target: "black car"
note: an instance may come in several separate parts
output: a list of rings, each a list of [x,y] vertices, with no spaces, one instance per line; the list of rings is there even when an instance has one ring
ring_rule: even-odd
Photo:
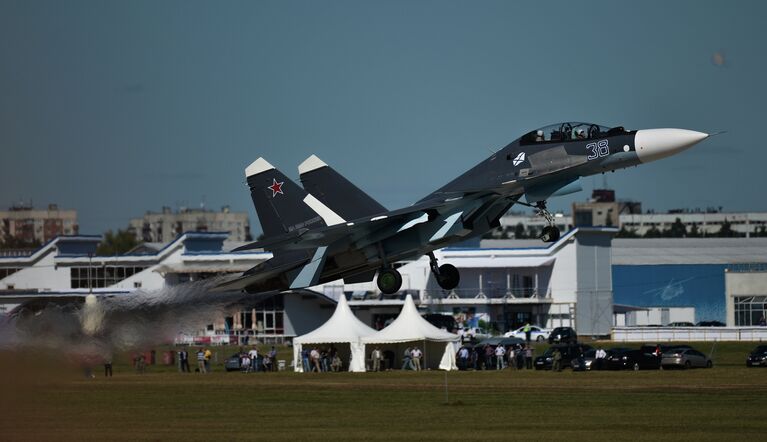
[[[749,367],[761,366],[763,367],[767,366],[767,345],[759,345],[749,354],[746,361],[746,365]]]
[[[455,319],[452,315],[434,314],[428,313],[421,316],[437,328],[441,328],[446,330],[449,332],[454,333],[457,328],[457,325]]]
[[[632,369],[636,371],[640,370],[655,369],[659,369],[661,365],[661,357],[655,354],[655,348],[644,346],[639,350],[624,348],[611,349],[605,363],[607,369],[614,370]]]
[[[727,325],[719,321],[701,321],[696,324],[697,327],[724,327]]]
[[[581,352],[585,353],[589,351],[592,347],[588,345],[574,345],[558,344],[550,347],[546,350],[542,356],[535,358],[534,365],[536,370],[548,370],[552,369],[553,361],[553,354],[555,349],[559,349],[562,356],[561,363],[562,368],[573,367],[573,360],[577,360]]]
[[[577,341],[577,335],[574,329],[570,327],[555,327],[551,332],[548,339],[548,344],[562,343],[562,344],[566,343],[575,344]]]
[[[241,371],[241,358],[240,353],[236,353],[231,356],[224,361],[224,367],[227,372],[232,371]],[[251,362],[252,367],[251,371],[259,371],[263,370],[263,358],[260,354],[256,358],[256,360]]]

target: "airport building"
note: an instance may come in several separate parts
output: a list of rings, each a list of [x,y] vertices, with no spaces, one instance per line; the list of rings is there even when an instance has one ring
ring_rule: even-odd
[[[446,292],[438,286],[429,269],[427,257],[405,263],[399,268],[404,280],[400,293],[383,296],[373,282],[357,284],[331,283],[295,292],[276,295],[254,295],[246,304],[213,314],[207,329],[194,331],[208,339],[236,336],[255,336],[264,341],[278,341],[306,333],[324,322],[331,314],[338,298],[345,295],[358,318],[378,329],[398,314],[406,294],[412,294],[422,312],[449,314],[468,324],[479,317],[501,332],[532,322],[548,327],[572,326],[582,335],[609,335],[614,326],[666,325],[673,322],[726,321],[735,325],[747,324],[734,318],[757,318],[767,310],[763,280],[735,281],[741,275],[752,275],[735,270],[767,267],[767,238],[616,239],[617,228],[575,228],[548,246],[537,240],[484,240],[480,248],[449,248],[436,251],[438,260],[456,265],[462,275],[458,288]],[[7,311],[25,300],[82,297],[91,292],[99,296],[129,296],[137,291],[152,292],[190,282],[242,272],[269,258],[271,254],[257,251],[229,252],[243,243],[228,241],[228,233],[188,232],[161,246],[149,244],[123,256],[92,256],[101,237],[95,236],[56,237],[29,256],[0,257],[0,307]]]
[[[31,244],[35,243],[42,244],[60,235],[74,235],[78,233],[77,210],[60,210],[56,204],[49,204],[47,209],[36,209],[30,205],[20,204],[12,207],[6,211],[0,211],[0,243],[5,242],[7,238],[15,239],[22,243]]]
[[[732,231],[740,236],[749,237],[767,235],[763,229],[767,229],[767,212],[685,212],[661,213],[626,213],[621,211],[621,202],[611,203],[596,202],[594,203],[577,203],[573,205],[576,219],[569,215],[559,213],[555,214],[556,224],[564,231],[574,226],[595,225],[613,226],[631,231],[639,236],[644,236],[650,229],[667,230],[679,219],[689,233],[695,228],[702,235],[716,235],[725,223],[729,224]],[[533,231],[538,233],[546,224],[545,219],[534,214],[512,213],[504,216],[500,219],[501,226],[508,236],[512,237],[517,225],[521,224],[525,232]]]
[[[225,206],[218,212],[202,208],[198,209],[182,208],[174,212],[170,207],[163,207],[160,213],[148,212],[141,218],[130,219],[129,230],[139,242],[151,242],[167,244],[184,232],[229,232],[228,241],[251,241],[251,235],[248,214],[244,212],[231,212],[228,206]]]

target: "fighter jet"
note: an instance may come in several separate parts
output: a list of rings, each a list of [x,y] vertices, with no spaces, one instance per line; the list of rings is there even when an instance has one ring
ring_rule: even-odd
[[[401,288],[402,278],[396,267],[399,262],[429,255],[431,269],[439,285],[446,290],[454,289],[460,281],[459,271],[449,263],[438,264],[433,251],[483,234],[499,225],[499,219],[515,204],[532,207],[549,223],[542,231],[541,240],[554,243],[561,236],[546,205],[548,198],[580,191],[579,178],[651,162],[678,153],[709,137],[706,133],[680,129],[627,130],[622,127],[607,127],[590,123],[566,122],[533,130],[505,146],[466,172],[409,207],[389,211],[313,154],[299,166],[301,188],[263,158],[258,158],[244,170],[264,235],[263,239],[235,250],[263,249],[271,252],[273,257],[233,279],[220,284],[217,290],[244,290],[250,293],[284,291],[308,287],[341,279],[347,283],[369,282],[376,278],[378,287],[385,294],[395,293]]]

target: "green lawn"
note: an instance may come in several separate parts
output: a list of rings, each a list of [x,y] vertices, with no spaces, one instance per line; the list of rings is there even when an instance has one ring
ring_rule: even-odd
[[[717,345],[713,370],[668,371],[561,373],[529,371],[477,372],[415,372],[294,374],[289,372],[249,374],[225,373],[219,368],[210,375],[180,374],[167,367],[151,367],[146,375],[135,374],[126,363],[118,361],[113,378],[86,379],[77,371],[44,364],[24,369],[38,358],[3,353],[1,440],[110,440],[114,439],[187,440],[222,440],[245,439],[274,440],[483,440],[724,440],[728,438],[763,440],[767,427],[767,369],[749,369],[742,364],[746,353],[754,344],[730,343]],[[448,382],[449,402],[445,398],[445,378]],[[710,345],[696,345],[699,349],[710,352]],[[287,349],[281,349],[281,357],[288,356]]]

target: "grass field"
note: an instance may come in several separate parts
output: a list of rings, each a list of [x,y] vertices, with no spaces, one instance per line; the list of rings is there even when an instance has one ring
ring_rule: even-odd
[[[147,374],[137,375],[124,362],[116,365],[114,378],[85,379],[79,371],[39,363],[40,357],[15,353],[3,353],[1,440],[249,440],[497,440],[727,440],[764,440],[767,432],[767,369],[749,369],[744,366],[745,353],[755,344],[718,344],[712,370],[562,373],[529,371],[413,372],[296,374],[287,372],[250,374],[217,372],[207,375],[177,373],[171,368],[151,368]],[[696,345],[699,349],[710,352],[710,345]],[[449,398],[444,394],[447,379]]]

